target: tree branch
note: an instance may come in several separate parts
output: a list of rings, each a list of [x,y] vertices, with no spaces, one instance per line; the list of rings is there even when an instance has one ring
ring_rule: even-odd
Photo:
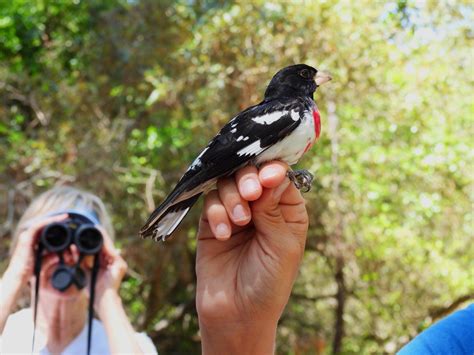
[[[49,117],[45,113],[39,106],[37,102],[36,98],[32,92],[27,95],[22,93],[17,89],[11,85],[4,82],[0,82],[0,89],[4,89],[8,94],[9,92],[8,99],[12,101],[16,101],[20,103],[31,110],[35,115],[38,121],[41,125],[46,126],[49,122]]]

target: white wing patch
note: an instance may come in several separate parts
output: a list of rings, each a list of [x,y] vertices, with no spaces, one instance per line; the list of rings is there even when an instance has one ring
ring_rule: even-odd
[[[190,207],[180,211],[172,212],[168,213],[160,222],[158,226],[154,231],[154,238],[156,241],[159,237],[163,240],[174,231],[179,224],[185,216],[190,208]]]
[[[244,137],[245,136],[239,136],[236,140],[237,142],[242,141],[246,141],[250,138],[248,136]]]
[[[267,125],[272,123],[278,120],[282,117],[288,113],[288,111],[278,111],[274,112],[252,118],[253,121],[260,124],[265,124]]]
[[[260,144],[260,140],[257,140],[251,144],[239,150],[237,153],[240,156],[246,155],[253,156],[251,155],[256,155],[263,151],[263,150]]]
[[[206,147],[193,162],[188,169],[188,171],[193,169],[201,165],[201,161],[200,159],[203,155],[209,148],[210,147]]]
[[[291,110],[290,114],[292,119],[295,121],[298,121],[296,120],[300,119],[300,115],[299,112],[295,111],[296,110]]]

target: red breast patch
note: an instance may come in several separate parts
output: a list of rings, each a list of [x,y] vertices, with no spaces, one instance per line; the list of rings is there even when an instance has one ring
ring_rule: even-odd
[[[319,138],[321,130],[321,126],[320,115],[318,111],[319,110],[313,110],[313,116],[315,128],[316,138]]]

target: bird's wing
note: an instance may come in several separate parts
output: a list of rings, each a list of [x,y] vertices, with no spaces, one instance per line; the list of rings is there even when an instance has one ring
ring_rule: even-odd
[[[257,156],[292,132],[299,124],[304,112],[308,107],[304,100],[296,98],[289,98],[262,102],[243,111],[225,125],[189,167],[174,189],[161,205],[152,214],[139,233],[144,237],[152,235],[156,238],[165,238],[173,232],[185,215],[196,199],[194,197],[202,192],[219,178],[231,174],[241,167],[246,165]],[[166,218],[170,220],[166,222],[167,228],[159,228],[159,224],[164,223]],[[174,218],[167,217],[168,211],[174,214]]]
[[[249,108],[238,115],[223,127],[219,133],[214,137],[200,155],[196,158],[178,184],[187,184],[187,190],[191,190],[209,180],[232,174],[235,170],[249,162],[268,148],[284,138],[300,124],[300,119],[307,108],[302,100],[288,98],[264,102]]]

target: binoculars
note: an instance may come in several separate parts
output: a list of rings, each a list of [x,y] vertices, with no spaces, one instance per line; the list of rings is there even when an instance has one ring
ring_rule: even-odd
[[[80,267],[80,263],[85,255],[98,255],[103,245],[103,237],[101,233],[88,218],[80,214],[69,213],[69,218],[64,221],[50,224],[44,227],[41,233],[39,242],[42,249],[52,253],[57,253],[60,257],[60,263],[54,272],[51,279],[53,287],[63,292],[72,285],[75,284],[79,290],[86,286],[86,276],[84,272]],[[65,265],[63,258],[62,253],[68,249],[73,243],[80,253],[79,261],[74,265]]]

